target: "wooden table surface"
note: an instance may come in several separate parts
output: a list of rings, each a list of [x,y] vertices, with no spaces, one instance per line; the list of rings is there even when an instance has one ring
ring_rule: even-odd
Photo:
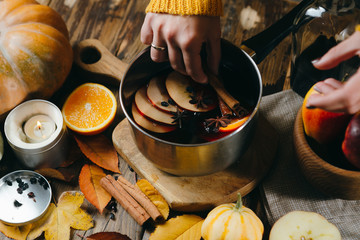
[[[143,0],[43,0],[37,0],[42,4],[48,5],[60,13],[68,26],[72,46],[84,39],[93,38],[100,40],[112,53],[128,64],[145,46],[140,41],[140,29],[145,15],[144,10],[148,1]],[[224,8],[224,15],[221,19],[222,37],[237,45],[266,28],[293,8],[297,3],[296,1],[276,0],[272,1],[264,0],[223,0]],[[108,231],[113,231],[121,233],[134,240],[149,238],[151,227],[140,227],[119,205],[115,220],[110,220],[108,212],[101,215],[88,203],[85,208],[93,217],[96,225],[88,231],[71,231],[72,239],[83,239],[93,233]],[[288,81],[287,74],[289,66],[291,48],[290,44],[291,38],[287,36],[258,66],[263,77],[264,95],[270,94],[288,88]],[[62,89],[57,92],[51,100],[61,107],[65,96],[78,85],[85,82],[91,82],[97,80],[85,75],[75,65]],[[0,163],[0,177],[9,172],[19,167],[16,163],[8,145],[5,145],[5,153],[4,158]],[[257,212],[266,225],[266,220],[262,211],[261,203],[256,189],[245,197],[245,204]],[[51,184],[56,198],[65,190],[79,189],[77,183],[69,183],[51,179]],[[138,177],[120,157],[120,170],[125,178],[134,183]],[[106,132],[110,139],[113,128],[123,119],[119,110],[114,124]],[[248,19],[248,23],[257,18],[258,14],[258,21],[249,29],[245,29],[241,22]],[[257,11],[255,15],[241,14],[242,10],[249,7]],[[0,233],[0,239],[7,239],[4,235]],[[118,88],[110,86],[115,93]],[[204,215],[205,213],[198,213]]]

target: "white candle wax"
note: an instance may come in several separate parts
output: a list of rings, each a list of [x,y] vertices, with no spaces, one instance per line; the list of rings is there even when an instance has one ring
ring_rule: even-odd
[[[28,141],[31,143],[38,143],[44,141],[50,137],[55,131],[56,129],[56,125],[54,121],[48,116],[46,115],[41,114],[33,116],[25,122],[24,127],[24,132]]]

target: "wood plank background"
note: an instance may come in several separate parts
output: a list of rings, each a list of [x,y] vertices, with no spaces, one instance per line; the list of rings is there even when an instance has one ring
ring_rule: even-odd
[[[144,10],[148,2],[147,0],[38,0],[41,4],[48,5],[60,13],[67,25],[70,33],[71,44],[74,45],[84,39],[93,38],[99,39],[110,51],[120,59],[128,63],[145,47],[140,41],[140,29],[145,15]],[[223,0],[224,8],[224,15],[221,19],[222,37],[239,46],[245,40],[265,29],[289,11],[296,5],[296,1],[278,0]],[[133,240],[148,239],[153,226],[140,227],[119,205],[115,220],[110,220],[109,213],[100,214],[89,204],[85,204],[85,208],[95,219],[95,227],[88,231],[72,231],[72,239],[83,239],[93,233],[105,231],[115,231],[127,235]],[[280,91],[287,87],[287,73],[289,65],[291,48],[291,38],[287,37],[284,41],[277,46],[258,66],[263,77],[264,95]],[[60,107],[68,93],[81,83],[95,81],[74,67],[63,87],[54,95],[53,99]],[[5,157],[0,163],[0,177],[6,173],[19,167],[10,150],[9,146],[5,144]],[[256,211],[266,224],[262,211],[262,209],[258,194],[256,190],[246,197],[245,204]],[[55,194],[55,199],[65,190],[79,189],[76,182],[71,184],[52,179],[52,187]],[[125,178],[134,183],[138,177],[120,157],[120,169]],[[116,120],[106,133],[110,139],[113,128],[124,118],[119,110]],[[241,24],[241,20],[252,21],[260,17],[252,29],[247,29]],[[254,15],[241,14],[242,10],[249,7],[256,10]],[[0,239],[8,239],[4,235],[0,233]],[[116,87],[111,89],[116,93]],[[172,212],[174,216],[180,213]],[[206,212],[199,215],[206,216]]]
[[[140,41],[140,29],[145,15],[144,10],[148,2],[145,0],[78,0],[38,0],[57,10],[62,16],[66,22],[69,30],[72,45],[84,39],[91,38],[99,39],[111,52],[119,58],[128,63],[145,47]],[[221,20],[222,32],[222,37],[230,41],[236,45],[240,46],[241,42],[260,32],[272,24],[295,6],[296,2],[283,0],[268,1],[264,0],[224,0],[224,15]],[[263,62],[259,64],[259,69],[263,76],[264,88],[264,94],[268,94],[282,90],[284,84],[290,58],[290,37],[288,37],[265,58]],[[244,29],[241,23],[241,19],[247,18],[248,22],[256,18],[254,15],[241,14],[242,10],[248,7],[256,10],[259,20],[251,30]]]

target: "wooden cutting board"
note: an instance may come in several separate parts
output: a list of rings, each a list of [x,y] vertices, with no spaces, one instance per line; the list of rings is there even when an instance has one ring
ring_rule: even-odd
[[[121,157],[143,178],[147,179],[164,197],[172,209],[182,211],[196,211],[207,210],[216,205],[227,202],[234,202],[237,198],[238,191],[244,196],[255,188],[268,171],[273,161],[277,148],[278,142],[278,138],[277,134],[270,124],[260,115],[257,129],[252,143],[244,156],[226,170],[205,176],[197,177],[181,177],[168,174],[158,169],[140,153],[132,137],[132,133],[128,121],[123,119],[114,130],[112,138],[114,146]],[[95,76],[109,77],[119,83],[127,66],[127,64],[116,58],[104,47],[100,41],[93,39],[86,39],[77,44],[74,48],[74,59],[78,66]],[[100,53],[101,58],[96,62],[92,61],[93,50]]]
[[[256,187],[266,174],[272,165],[277,149],[279,138],[273,127],[269,124],[265,118],[260,115],[257,128],[252,143],[244,156],[227,169],[210,175],[195,177],[185,177],[175,176],[162,171],[157,168],[146,158],[141,153],[138,149],[133,139],[131,127],[127,119],[125,119],[117,125],[113,132],[112,138],[114,146],[119,154],[136,172],[140,177],[148,180],[160,193],[165,199],[173,210],[189,212],[197,211],[208,210],[219,204],[236,201],[238,191],[243,197]]]

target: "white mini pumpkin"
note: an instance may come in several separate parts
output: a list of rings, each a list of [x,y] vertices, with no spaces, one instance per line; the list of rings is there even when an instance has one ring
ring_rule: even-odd
[[[240,194],[238,194],[238,199],[236,203],[229,203],[220,205],[214,208],[207,216],[202,226],[201,233],[202,237],[206,240],[240,240],[244,239],[251,240],[261,240],[263,235],[264,229],[263,223],[253,211],[242,204],[242,199]]]

